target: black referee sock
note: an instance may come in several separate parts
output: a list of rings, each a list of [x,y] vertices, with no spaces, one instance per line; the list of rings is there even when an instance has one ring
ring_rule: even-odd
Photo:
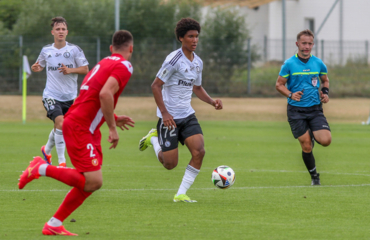
[[[311,175],[316,174],[317,174],[315,162],[315,159],[313,155],[312,150],[310,153],[306,153],[302,151],[302,157],[307,169]]]

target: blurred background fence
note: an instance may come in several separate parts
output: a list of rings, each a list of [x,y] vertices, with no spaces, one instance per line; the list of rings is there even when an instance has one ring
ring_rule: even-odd
[[[275,89],[275,84],[282,62],[282,40],[276,39],[253,39],[248,43],[249,39],[244,39],[242,44],[235,44],[233,39],[224,39],[218,43],[216,39],[201,38],[196,52],[202,59],[204,63],[203,78],[203,86],[210,94],[234,97],[250,96],[267,97],[280,96]],[[324,60],[329,69],[331,96],[338,97],[364,97],[370,95],[369,41],[329,41],[317,40],[312,54]],[[150,86],[166,56],[172,51],[182,46],[174,38],[144,38],[135,42],[133,57],[131,61],[134,67],[134,73],[124,92],[125,95],[138,96],[151,95],[151,90]],[[39,38],[22,36],[0,36],[0,94],[21,94],[21,63],[22,55],[26,55],[31,65],[35,62],[43,46],[53,42],[52,37]],[[89,62],[90,70],[103,57],[110,55],[109,48],[111,39],[107,37],[88,37],[68,36],[67,41],[80,46],[83,50]],[[45,85],[46,75],[45,70],[40,73],[33,73],[28,80],[28,93],[32,95],[41,95]],[[287,40],[286,56],[290,57],[297,52],[294,40]],[[79,76],[79,85],[84,77]]]

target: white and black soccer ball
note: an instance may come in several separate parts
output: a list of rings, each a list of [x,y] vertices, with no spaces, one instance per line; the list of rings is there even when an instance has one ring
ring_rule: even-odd
[[[222,189],[226,189],[230,187],[234,184],[235,180],[235,173],[232,168],[229,167],[225,165],[224,165],[217,167],[212,173],[212,181],[215,186]]]

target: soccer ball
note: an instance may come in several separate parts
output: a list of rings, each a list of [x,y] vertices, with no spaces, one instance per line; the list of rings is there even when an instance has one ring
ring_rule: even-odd
[[[235,181],[235,174],[232,168],[231,168],[227,166],[223,165],[218,167],[212,172],[212,181],[215,186],[222,189],[226,189],[233,185]]]

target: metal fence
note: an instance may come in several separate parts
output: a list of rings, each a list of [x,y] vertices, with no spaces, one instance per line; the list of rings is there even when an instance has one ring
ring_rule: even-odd
[[[212,52],[204,46],[208,43],[201,40],[196,52],[205,61],[203,75],[203,85],[209,93],[228,96],[278,96],[274,86],[282,60],[282,40],[270,39],[251,40],[251,51],[248,51],[248,40],[243,47],[242,60],[238,62],[234,56],[241,56],[240,52],[226,51],[221,47],[213,47]],[[22,55],[27,55],[31,65],[35,62],[43,46],[52,42],[53,38],[33,38],[18,36],[0,36],[0,94],[21,94],[22,78],[21,61]],[[166,56],[181,45],[173,39],[148,39],[135,42],[134,53],[131,61],[134,67],[134,74],[124,92],[125,95],[151,95],[151,90],[150,86]],[[339,72],[349,62],[360,63],[368,68],[369,56],[369,41],[328,41],[320,40],[316,42],[313,54],[323,59],[326,64]],[[69,36],[67,40],[81,47],[89,62],[90,70],[103,57],[110,55],[109,48],[111,39],[95,37],[77,37]],[[41,95],[46,83],[46,73],[45,71],[38,73],[32,73],[28,81],[28,93],[34,95]],[[297,52],[294,40],[287,40],[286,56],[290,57]],[[349,93],[342,91],[340,96],[366,96],[367,93],[356,93],[356,91]],[[268,66],[271,62],[276,63],[269,73]],[[79,85],[84,77],[79,76]],[[228,40],[228,44],[233,44],[232,40]],[[248,52],[251,54],[248,59]]]

